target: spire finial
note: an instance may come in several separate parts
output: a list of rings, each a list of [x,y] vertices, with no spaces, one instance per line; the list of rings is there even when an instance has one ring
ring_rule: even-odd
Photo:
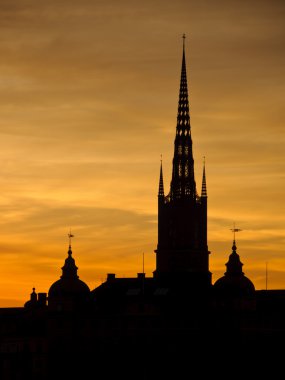
[[[68,253],[71,254],[72,253],[71,248],[71,238],[75,237],[74,236],[71,232],[71,228],[69,234],[68,232],[69,244],[69,249]]]
[[[185,43],[186,35],[184,32],[182,36],[183,42],[183,51],[185,48]]]
[[[236,229],[235,223],[234,221],[233,226],[233,227],[234,228],[230,229],[233,233],[233,251],[236,251],[236,246],[235,237],[235,233],[238,232],[242,231],[241,229],[237,228]]]
[[[72,258],[71,240],[74,236],[71,232],[71,228],[69,234],[68,232],[69,243],[68,256],[65,260],[65,264],[64,265],[61,269],[62,269],[62,274],[61,278],[78,278],[77,271],[77,266],[75,265],[75,261],[73,257]]]

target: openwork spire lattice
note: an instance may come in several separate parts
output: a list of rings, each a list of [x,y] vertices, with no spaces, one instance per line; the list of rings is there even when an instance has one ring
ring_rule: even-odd
[[[207,192],[206,179],[205,164],[205,158],[204,156],[203,172],[202,184],[201,197],[207,197]]]
[[[171,180],[170,198],[173,200],[187,197],[188,198],[196,199],[196,185],[194,175],[194,164],[192,148],[190,118],[187,81],[185,50],[185,35],[183,35],[183,48],[182,63],[180,85],[176,131],[175,144],[173,163],[172,182]]]
[[[164,188],[163,175],[162,164],[162,160],[161,158],[160,174],[159,185],[159,189],[158,196],[160,197],[164,197]]]

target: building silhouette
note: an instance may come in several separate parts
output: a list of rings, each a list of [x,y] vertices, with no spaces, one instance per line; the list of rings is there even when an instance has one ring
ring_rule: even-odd
[[[209,254],[207,243],[207,200],[205,166],[204,170],[201,197],[197,193],[194,172],[194,161],[193,157],[189,107],[186,69],[185,48],[183,43],[183,51],[179,98],[173,162],[172,177],[169,194],[165,197],[164,190],[162,167],[161,165],[158,198],[158,243],[156,253],[156,266],[155,277],[183,277],[195,287],[209,287],[211,283],[211,274],[209,271],[209,262],[208,258]]]
[[[156,266],[152,277],[146,277],[144,272],[133,278],[118,278],[115,273],[109,273],[105,282],[91,291],[86,283],[79,279],[70,240],[66,259],[62,268],[62,276],[50,286],[48,293],[39,293],[33,288],[30,298],[22,308],[0,308],[0,379],[114,379],[199,379],[207,376],[255,378],[282,369],[283,345],[285,334],[285,290],[255,290],[254,284],[244,274],[234,238],[231,252],[227,261],[225,274],[213,284],[209,267],[209,253],[207,239],[207,196],[205,162],[203,169],[201,195],[197,191],[195,181],[187,82],[184,37],[181,75],[171,183],[169,194],[164,194],[163,170],[161,162],[158,191],[158,242],[156,250]]]

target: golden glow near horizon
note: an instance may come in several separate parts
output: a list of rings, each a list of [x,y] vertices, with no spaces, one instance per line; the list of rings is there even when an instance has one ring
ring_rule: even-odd
[[[0,306],[22,306],[35,286],[37,292],[47,292],[51,284],[59,278],[67,253],[70,227],[75,236],[72,245],[79,276],[92,289],[104,281],[108,272],[123,276],[133,276],[142,271],[142,252],[147,276],[155,269],[155,250],[157,242],[157,198],[160,158],[162,152],[165,192],[169,189],[175,132],[182,49],[182,33],[186,33],[186,56],[196,181],[199,194],[201,190],[203,159],[205,155],[208,196],[208,241],[213,282],[225,272],[225,264],[231,251],[233,221],[243,230],[237,235],[237,250],[244,265],[243,270],[259,290],[265,287],[266,261],[268,265],[268,288],[285,288],[284,128],[285,52],[284,1],[187,1],[101,2],[39,1],[3,0],[0,5],[1,52],[0,71],[0,203],[1,207],[0,266]]]

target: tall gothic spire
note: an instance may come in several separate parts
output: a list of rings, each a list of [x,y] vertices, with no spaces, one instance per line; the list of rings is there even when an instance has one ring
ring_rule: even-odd
[[[203,196],[197,196],[194,174],[194,162],[193,157],[189,107],[185,52],[185,35],[183,35],[182,65],[181,71],[176,131],[175,137],[172,176],[169,195],[164,196],[163,184],[162,165],[161,166],[158,199],[158,242],[156,251],[156,267],[155,276],[162,278],[174,278],[178,281],[187,279],[195,289],[209,287],[211,283],[211,274],[209,270],[209,254],[207,242],[207,201],[205,167],[203,182]]]
[[[170,195],[171,200],[183,198],[187,197],[196,200],[196,185],[194,175],[194,163],[192,149],[191,129],[190,122],[187,79],[186,67],[185,50],[185,35],[183,35],[183,48],[182,63],[180,85],[178,107],[177,121],[175,143],[173,163],[173,168]]]

